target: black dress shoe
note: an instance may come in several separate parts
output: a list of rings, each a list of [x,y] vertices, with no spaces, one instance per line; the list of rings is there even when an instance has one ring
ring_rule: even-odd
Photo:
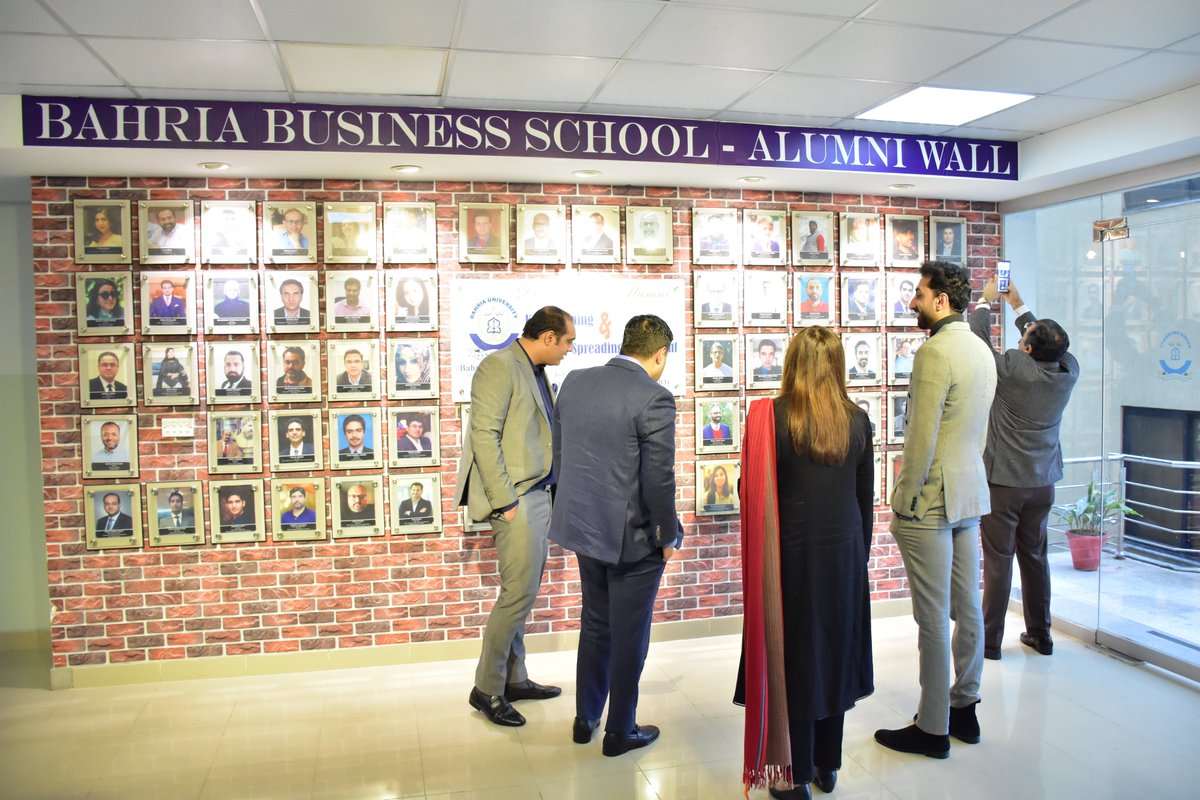
[[[1001,649],[997,647],[998,648],[985,647],[984,652],[984,658],[990,660],[1001,660]]]
[[[948,726],[949,734],[965,743],[974,744],[980,742],[980,728],[976,715],[975,706],[981,701],[977,701],[965,707],[959,708],[951,707],[949,711],[949,721]]]
[[[485,694],[477,688],[473,688],[469,696],[469,702],[471,706],[480,711],[493,723],[501,726],[518,727],[526,724],[526,719],[518,712],[512,706],[505,697]]]
[[[1053,641],[1049,634],[1040,635],[1024,632],[1020,634],[1020,640],[1022,644],[1033,649],[1040,654],[1046,656],[1052,655],[1053,651]]]
[[[886,747],[901,752],[919,754],[934,758],[943,759],[948,757],[950,748],[948,735],[937,735],[926,733],[914,724],[902,729],[894,730],[881,729],[875,732],[874,737],[877,742]]]
[[[559,696],[562,691],[560,687],[539,685],[531,680],[527,680],[522,684],[508,684],[505,688],[505,698],[510,702],[521,700],[539,700],[548,699]]]
[[[585,744],[590,743],[596,730],[599,726],[600,720],[585,720],[577,717],[574,719],[572,737],[574,742],[578,744]]]
[[[660,730],[654,725],[640,726],[635,725],[634,730],[626,734],[621,734],[606,732],[602,744],[602,755],[611,757],[621,755],[631,750],[647,746],[659,738]]]
[[[812,794],[808,783],[797,785],[790,789],[779,789],[772,787],[769,788],[769,796],[778,800],[811,800]]]
[[[832,793],[836,785],[837,779],[837,769],[832,769],[826,770],[818,768],[813,782],[826,794]]]

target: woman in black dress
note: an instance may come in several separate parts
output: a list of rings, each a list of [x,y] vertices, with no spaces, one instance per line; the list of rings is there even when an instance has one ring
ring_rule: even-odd
[[[781,396],[752,402],[746,421],[742,478],[743,581],[746,609],[742,662],[734,701],[746,704],[746,785],[769,785],[772,798],[810,798],[810,781],[831,792],[840,766],[844,712],[873,691],[869,593],[867,569],[873,526],[874,469],[870,423],[867,415],[850,400],[844,388],[844,353],[839,336],[824,327],[805,328],[792,340],[785,358]]]

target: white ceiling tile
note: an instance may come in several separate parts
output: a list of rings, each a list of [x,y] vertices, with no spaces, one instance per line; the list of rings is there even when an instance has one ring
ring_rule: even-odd
[[[1200,83],[1200,54],[1155,52],[1105,71],[1053,92],[1059,96],[1105,98],[1134,101],[1144,101]]]
[[[453,97],[447,96],[443,107],[452,108],[465,108],[494,110],[498,109],[529,112],[536,111],[543,111],[563,113],[575,113],[581,110],[583,104],[576,102],[568,102],[500,100],[489,98]]]
[[[88,40],[99,54],[131,85],[165,88],[201,88],[217,90],[280,90],[286,88],[267,43],[233,42],[195,42],[181,41],[97,38]]]
[[[243,0],[205,0],[201,2],[167,2],[148,0],[105,0],[101,6],[91,0],[46,0],[48,5],[65,20],[74,32],[86,35],[126,37],[130,36],[183,39],[224,39],[261,40],[265,38],[250,3]]]
[[[883,75],[898,81],[919,82],[981,52],[1001,41],[1002,37],[859,21],[836,31],[787,69],[791,72],[861,78],[873,78]],[[854,58],[844,58],[847,53],[854,53]]]
[[[890,122],[873,120],[864,120],[849,118],[831,126],[838,129],[862,132],[899,134],[913,136],[935,136],[944,135],[948,128],[944,125],[932,125]]]
[[[337,3],[326,0],[258,0],[271,36],[279,41],[345,43],[423,47],[449,47],[459,6],[459,0],[347,0]]]
[[[366,90],[350,93],[345,91],[331,92],[294,92],[296,103],[360,106],[369,106],[389,108],[411,107],[420,108],[438,107],[442,105],[440,95],[436,97],[417,95],[386,93],[382,94]]]
[[[496,50],[508,52],[609,57],[621,57],[662,8],[661,4],[618,0],[491,0],[485,3],[471,3],[467,6],[456,46],[466,49]]]
[[[780,74],[773,76],[733,106],[733,110],[764,113],[800,114],[841,117],[856,114],[908,88],[905,84],[845,79]]]
[[[0,80],[14,84],[77,84],[81,86],[108,86],[119,85],[123,82],[117,78],[83,46],[73,38],[62,36],[0,34]]]
[[[448,95],[498,99],[567,101],[582,103],[590,99],[616,62],[609,59],[575,58],[547,56],[461,52],[456,54],[448,78],[446,91]]]
[[[623,62],[604,86],[595,101],[606,104],[646,107],[706,109],[711,112],[725,107],[764,78],[764,73],[745,70],[724,69],[712,67],[687,67],[676,65]]]
[[[91,98],[120,99],[132,99],[140,96],[136,92],[123,86],[82,86],[76,83],[70,84],[21,84],[0,82],[0,94],[44,96],[51,97],[63,96],[67,97],[80,96]]]
[[[295,90],[309,92],[332,92],[348,86],[360,92],[428,95],[441,94],[446,52],[439,50],[392,47],[376,47],[321,44],[285,44],[278,45]]]
[[[1074,0],[1005,0],[1001,2],[965,2],[961,0],[881,0],[865,17],[872,20],[900,22],[921,26],[984,32],[1013,34],[1041,21],[1078,1]]]
[[[1174,51],[1176,50],[1185,52],[1200,53],[1200,35],[1189,37],[1171,45],[1168,49]]]
[[[841,121],[841,117],[826,117],[807,115],[769,114],[754,112],[747,112],[730,109],[716,113],[713,118],[723,121],[770,125],[827,128],[832,127]]]
[[[643,60],[718,66],[736,66],[765,69],[781,68],[810,46],[837,28],[841,22],[820,18],[726,9],[679,7],[670,5],[660,14],[630,53],[631,57]]]
[[[711,118],[713,113],[712,109],[696,108],[663,108],[641,105],[591,103],[581,110],[586,113],[591,113],[625,117],[646,117],[693,120],[706,120]]]
[[[997,128],[1046,132],[1113,111],[1130,104],[1120,101],[1052,96],[1041,96],[1000,112],[979,119],[975,123],[982,128]]]
[[[238,102],[256,102],[285,103],[290,101],[290,94],[285,91],[259,91],[228,89],[215,90],[207,89],[172,88],[167,90],[151,87],[136,87],[143,98],[150,100],[186,100],[205,101],[227,100]]]
[[[1085,4],[1075,7],[1025,32],[1028,36],[1049,38],[1064,41],[1155,48],[1166,46],[1185,36],[1200,33],[1200,5],[1194,0],[1154,0],[1131,7],[1127,0],[1090,0]]]
[[[47,12],[44,7],[37,3],[31,2],[2,2],[0,6],[0,31],[8,33],[48,33],[61,34],[67,32],[62,25]]]
[[[763,10],[769,10],[807,14],[845,17],[852,18],[873,4],[877,0],[721,0],[721,6]],[[678,4],[689,4],[694,3],[712,5],[712,0],[672,0]]]
[[[1040,134],[1040,131],[1028,130],[1012,130],[1000,128],[972,127],[961,126],[946,131],[944,135],[953,137],[966,138],[991,139],[1005,141],[1020,141]]]
[[[981,55],[930,79],[929,83],[948,88],[965,88],[1028,93],[1049,92],[1136,57],[1138,52],[1126,49],[1015,39],[1010,39]]]

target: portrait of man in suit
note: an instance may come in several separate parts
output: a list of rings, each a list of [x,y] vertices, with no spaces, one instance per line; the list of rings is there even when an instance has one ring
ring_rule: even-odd
[[[241,445],[236,439],[238,427],[234,420],[228,420],[218,423],[220,427],[220,435],[216,444],[218,463],[225,464],[241,463],[244,453]]]
[[[549,215],[543,212],[539,212],[533,215],[530,225],[532,235],[523,240],[526,253],[547,254],[555,253],[557,249],[557,243],[551,233],[551,223]]]
[[[873,295],[874,281],[866,278],[847,280],[848,290],[847,308],[848,320],[852,322],[872,322],[877,320],[877,308]]]
[[[604,216],[598,212],[594,212],[588,216],[589,228],[585,234],[583,245],[583,252],[587,255],[601,255],[608,256],[614,253],[614,241],[608,234],[606,230],[606,222]]]
[[[101,502],[103,514],[97,516],[95,534],[97,538],[116,538],[133,536],[133,521],[131,515],[123,510],[123,505],[129,505],[128,492],[108,492],[103,495]],[[123,501],[122,494],[127,495]]]
[[[234,396],[251,395],[253,386],[251,381],[245,374],[245,358],[242,352],[238,350],[232,349],[227,351],[222,361],[222,367],[225,379],[215,391],[218,396]]]
[[[339,449],[339,457],[343,460],[369,460],[374,458],[374,450],[366,440],[367,434],[367,421],[362,414],[352,413],[341,417],[341,429],[346,446]]]
[[[371,392],[373,388],[372,375],[370,371],[365,368],[365,359],[362,351],[356,348],[351,348],[343,351],[342,356],[344,370],[336,377],[336,391],[342,393]]]
[[[308,506],[308,494],[305,486],[293,486],[288,493],[288,500],[286,506],[280,513],[280,525],[285,528],[302,529],[311,529],[316,527],[317,521],[315,510]]]
[[[235,532],[254,527],[256,523],[254,511],[254,507],[251,502],[253,495],[249,486],[229,486],[221,489],[219,493],[221,508],[220,531],[224,533]]]
[[[279,461],[306,462],[315,460],[314,445],[310,438],[311,419],[302,417],[285,417],[280,420],[282,446],[279,455]]]
[[[151,303],[149,316],[151,320],[183,320],[186,316],[185,303],[183,297],[175,295],[176,288],[174,279],[164,277],[159,283],[160,293]]]
[[[168,491],[167,509],[158,513],[158,528],[159,534],[191,534],[196,532],[194,508],[184,508],[184,495],[177,489],[158,490],[158,493]],[[161,498],[159,502],[161,507]]]
[[[432,505],[429,499],[423,497],[424,488],[422,482],[414,481],[409,488],[409,497],[401,501],[397,513],[398,523],[404,525],[427,524],[433,522],[433,512]]]
[[[853,345],[853,355],[847,374],[851,380],[872,380],[876,378],[878,373],[873,367],[874,356],[873,349],[867,339],[857,339]]]
[[[122,366],[120,357],[115,351],[102,351],[97,357],[96,368],[96,376],[89,381],[88,388],[89,394],[92,400],[103,400],[126,399],[128,395],[128,386],[116,379]]]
[[[476,210],[471,217],[471,229],[468,234],[468,252],[477,252],[484,253],[497,251],[501,245],[494,231],[495,224],[491,212],[484,210]]]
[[[396,448],[398,453],[410,453],[415,455],[428,454],[432,449],[431,439],[425,435],[427,420],[425,414],[416,413],[408,416],[404,421],[404,427],[397,430]]]
[[[304,286],[302,282],[294,278],[288,278],[279,283],[279,289],[281,305],[273,310],[273,320],[276,325],[301,325],[308,326],[311,322],[311,312],[303,306]]]
[[[961,264],[963,257],[963,245],[960,234],[960,225],[946,222],[938,222],[936,225],[937,231],[934,239],[937,259]]]

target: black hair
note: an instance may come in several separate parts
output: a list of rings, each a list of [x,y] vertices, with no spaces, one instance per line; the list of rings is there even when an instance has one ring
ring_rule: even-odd
[[[557,337],[565,336],[568,321],[573,321],[572,317],[560,308],[553,306],[545,306],[532,315],[525,324],[521,336],[528,340],[536,340],[543,332],[550,331]]]
[[[967,308],[971,294],[970,276],[966,268],[947,261],[925,261],[920,268],[920,276],[929,278],[929,286],[935,295],[943,293],[947,294],[952,309],[960,314]]]
[[[1026,343],[1030,345],[1032,349],[1031,355],[1036,361],[1051,362],[1057,362],[1067,350],[1070,345],[1069,337],[1065,331],[1058,323],[1051,319],[1042,319],[1032,323],[1027,332]]]
[[[631,318],[627,323],[624,330],[620,354],[640,358],[648,358],[660,349],[669,345],[673,340],[673,333],[665,321],[656,315],[639,315]]]

